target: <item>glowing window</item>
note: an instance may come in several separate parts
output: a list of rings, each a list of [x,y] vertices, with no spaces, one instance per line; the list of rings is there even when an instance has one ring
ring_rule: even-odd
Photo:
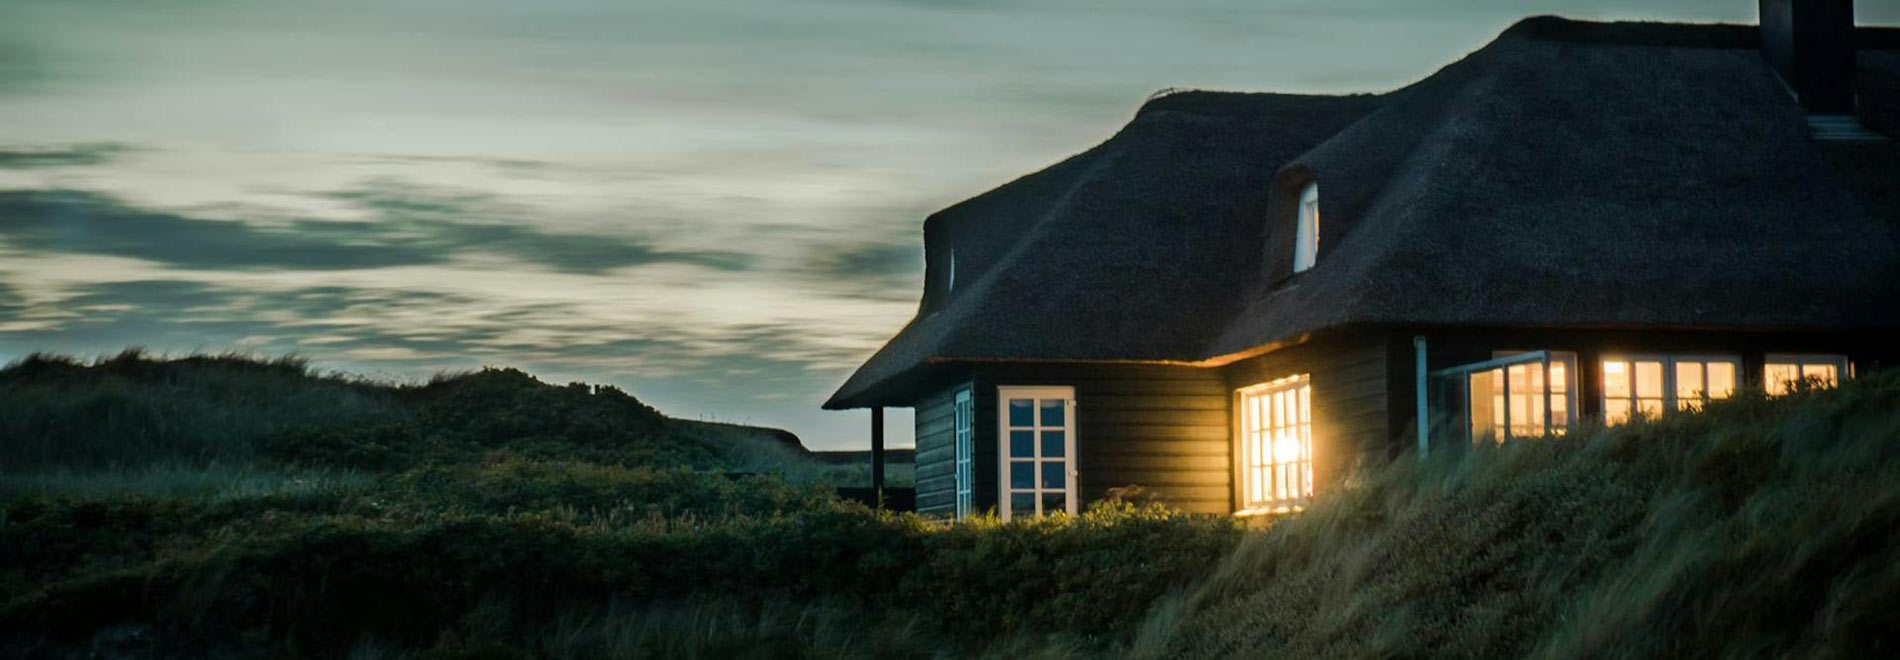
[[[1709,401],[1729,397],[1736,387],[1740,361],[1731,357],[1673,356],[1607,356],[1602,361],[1604,414],[1606,422],[1613,425],[1625,422],[1636,416],[1655,418],[1668,410],[1697,411]]]
[[[1297,273],[1311,268],[1316,261],[1319,227],[1320,222],[1317,186],[1317,182],[1310,182],[1302,190],[1298,207],[1298,215],[1295,236],[1293,271]]]
[[[1524,361],[1471,370],[1467,375],[1470,439],[1500,442],[1511,437],[1536,437],[1564,434],[1570,425],[1575,407],[1572,401],[1575,355],[1567,352],[1550,352],[1545,354],[1522,354],[1522,359],[1506,355],[1500,361],[1519,359]]]
[[[1240,389],[1237,393],[1239,415],[1242,513],[1288,510],[1312,495],[1314,486],[1311,393],[1308,375],[1302,374]]]
[[[1847,361],[1844,356],[1832,355],[1771,355],[1766,358],[1764,372],[1764,387],[1769,395],[1786,394],[1801,385],[1812,387],[1834,387],[1847,375]]]

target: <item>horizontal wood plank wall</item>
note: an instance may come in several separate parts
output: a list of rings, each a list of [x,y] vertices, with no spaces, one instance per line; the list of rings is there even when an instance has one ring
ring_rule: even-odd
[[[1231,512],[1231,458],[1229,394],[1218,371],[1198,368],[1145,365],[991,364],[977,367],[978,501],[994,507],[996,500],[997,385],[1056,385],[1076,388],[1078,494],[1083,505],[1104,498],[1110,488],[1139,484],[1175,507],[1188,512],[1224,514]]]
[[[955,428],[954,402],[956,392],[969,386],[968,382],[953,382],[930,391],[915,404],[915,429],[916,453],[914,462],[917,512],[924,515],[954,518],[956,489],[955,476]]]
[[[1338,482],[1357,461],[1386,453],[1394,440],[1390,422],[1388,383],[1390,353],[1384,335],[1366,335],[1321,339],[1229,365],[1222,370],[1230,397],[1234,390],[1288,376],[1308,374],[1312,390],[1315,488],[1321,491]]]

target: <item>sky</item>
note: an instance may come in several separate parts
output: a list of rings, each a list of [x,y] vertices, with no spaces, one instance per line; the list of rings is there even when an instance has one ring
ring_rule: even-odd
[[[1525,15],[1754,22],[1755,0],[1048,0],[504,0],[5,0],[0,3],[0,363],[40,350],[96,357],[133,345],[168,354],[224,350],[307,356],[317,368],[406,382],[487,365],[520,367],[548,381],[614,383],[672,416],[784,427],[821,450],[868,447],[868,413],[818,410],[849,372],[910,318],[921,291],[921,223],[926,214],[1090,147],[1115,132],[1149,93],[1167,87],[1327,93],[1388,90],[1432,73]],[[1862,23],[1900,23],[1900,3],[1861,2]],[[910,445],[908,411],[893,411],[892,444]]]

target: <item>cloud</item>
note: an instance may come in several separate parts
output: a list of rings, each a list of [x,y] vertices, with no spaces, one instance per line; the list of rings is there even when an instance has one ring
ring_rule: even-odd
[[[747,270],[753,257],[737,252],[663,249],[640,237],[551,232],[536,228],[511,208],[497,214],[498,202],[484,195],[385,185],[329,194],[374,213],[374,222],[304,219],[271,224],[208,218],[133,206],[111,196],[76,190],[0,190],[0,239],[30,251],[104,255],[135,258],[181,268],[216,270],[338,270],[440,264],[471,254],[499,254],[567,273],[600,274],[615,268],[662,263],[681,263],[728,271]],[[463,217],[490,218],[488,222],[466,222]]]
[[[835,296],[880,301],[914,301],[920,293],[923,266],[922,247],[915,239],[895,242],[859,242],[820,248],[810,255],[800,271],[811,283]]]
[[[96,142],[50,147],[0,147],[0,170],[15,170],[100,165],[116,159],[123,154],[138,150],[128,144],[109,142]]]
[[[661,323],[630,327],[587,316],[568,303],[539,303],[494,308],[494,302],[461,295],[408,290],[325,286],[269,291],[183,280],[142,280],[79,285],[48,305],[63,312],[52,324],[0,333],[0,354],[38,350],[89,354],[137,344],[163,353],[238,348],[265,354],[298,353],[358,372],[395,371],[398,378],[418,378],[432,371],[467,369],[487,364],[518,366],[567,378],[620,383],[645,396],[649,393],[703,402],[762,397],[802,397],[800,405],[814,405],[829,377],[814,377],[814,367],[841,359],[830,349],[810,343],[803,327],[785,323],[756,323],[716,328],[683,327]],[[35,310],[0,306],[0,327],[33,316]]]
[[[323,196],[347,202],[372,213],[387,225],[416,228],[440,245],[456,251],[500,253],[568,273],[595,274],[619,267],[658,263],[683,263],[730,271],[750,270],[755,260],[751,255],[740,252],[662,249],[650,241],[634,237],[541,231],[528,222],[534,211],[513,206],[491,195],[442,187],[421,186],[391,179],[378,179],[350,189],[328,193]]]
[[[26,250],[138,258],[184,268],[223,270],[270,269],[331,270],[434,263],[447,259],[443,252],[394,240],[385,230],[366,223],[298,223],[288,228],[267,228],[232,220],[212,220],[130,206],[106,195],[70,190],[0,191],[0,238]]]
[[[914,242],[880,243],[871,242],[857,243],[820,251],[811,261],[812,271],[827,278],[851,281],[875,281],[886,284],[891,280],[907,280],[917,275],[922,267],[921,247]]]

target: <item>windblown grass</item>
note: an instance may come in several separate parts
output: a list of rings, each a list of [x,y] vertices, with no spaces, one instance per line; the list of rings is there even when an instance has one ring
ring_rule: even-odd
[[[33,354],[0,371],[0,463],[10,472],[43,469],[82,469],[155,464],[239,464],[259,459],[264,437],[293,428],[346,425],[402,415],[392,388],[345,377],[316,374],[299,358],[258,359],[234,354],[190,356],[171,360],[152,359],[136,349],[88,363],[64,356]]]
[[[1407,460],[1366,472],[1363,483],[1329,494],[1317,506],[1243,542],[1203,586],[1158,609],[1135,648],[1137,658],[1282,658],[1459,657],[1463,658],[1890,657],[1900,652],[1900,374],[1888,372],[1834,390],[1773,399],[1752,391],[1693,414],[1606,430],[1585,430],[1567,438],[1440,452],[1423,463]]]
[[[304,495],[363,487],[371,481],[371,476],[355,471],[317,468],[281,469],[248,465],[219,463],[199,464],[161,463],[146,465],[74,470],[63,468],[18,473],[0,472],[0,501],[28,497],[63,499],[100,499],[127,495],[160,498],[176,498],[211,501],[272,495]]]

